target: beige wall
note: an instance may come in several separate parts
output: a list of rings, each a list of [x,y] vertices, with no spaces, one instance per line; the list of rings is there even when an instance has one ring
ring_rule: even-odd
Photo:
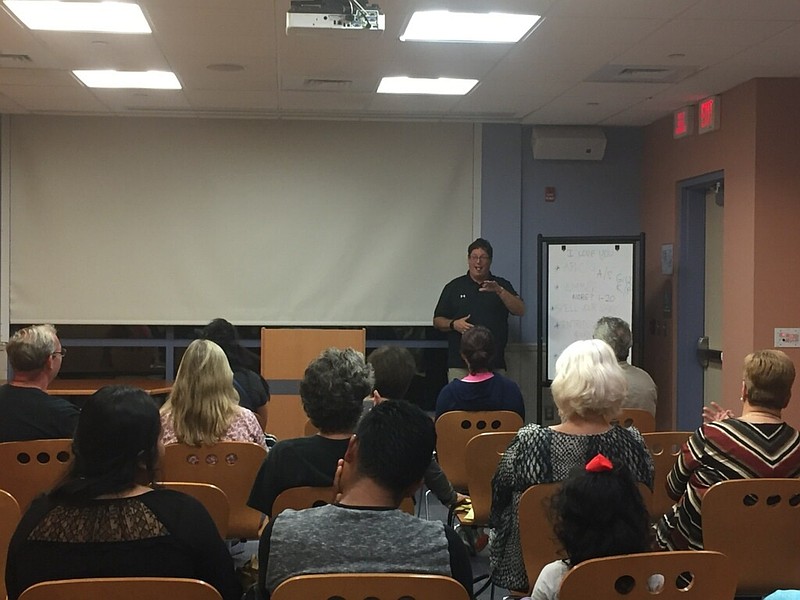
[[[662,312],[663,287],[670,286],[676,299],[675,277],[661,276],[659,251],[661,244],[675,243],[675,273],[680,267],[677,182],[718,170],[725,171],[725,185],[723,303],[724,337],[723,402],[738,412],[742,357],[754,349],[773,346],[773,327],[800,326],[800,282],[797,278],[798,244],[790,226],[800,222],[800,163],[797,141],[800,137],[800,79],[760,79],[750,81],[721,95],[721,130],[701,136],[694,135],[680,140],[671,139],[671,118],[661,120],[646,128],[643,175],[642,229],[647,233],[646,290],[646,318],[666,325],[664,335],[648,331],[645,364],[659,386],[659,429],[674,427],[675,393],[675,372],[676,306],[667,318]],[[800,401],[796,400],[787,411],[787,420],[800,426]],[[790,348],[789,354],[800,368],[800,350]],[[800,396],[797,383],[794,396]]]

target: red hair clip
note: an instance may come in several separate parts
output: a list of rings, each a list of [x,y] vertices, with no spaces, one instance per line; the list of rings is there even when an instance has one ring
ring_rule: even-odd
[[[598,453],[595,457],[588,462],[585,467],[586,471],[590,472],[594,472],[609,471],[613,469],[613,465],[610,460],[603,455]]]

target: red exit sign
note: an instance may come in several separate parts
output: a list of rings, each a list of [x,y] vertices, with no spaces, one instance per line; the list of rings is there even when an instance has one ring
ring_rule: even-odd
[[[673,138],[677,139],[685,137],[691,134],[694,126],[694,114],[693,107],[687,106],[678,110],[673,113]]]
[[[698,132],[702,134],[717,130],[720,126],[720,96],[711,96],[700,101],[698,105]]]

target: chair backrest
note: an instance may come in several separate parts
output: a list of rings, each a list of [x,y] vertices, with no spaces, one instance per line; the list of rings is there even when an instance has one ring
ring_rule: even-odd
[[[28,588],[19,596],[19,600],[196,600],[221,600],[221,596],[215,588],[207,583],[194,579],[151,577],[121,577],[117,578],[75,579],[41,582]]]
[[[307,419],[304,426],[304,431],[303,435],[307,437],[318,433],[319,429],[312,423],[310,419]]]
[[[302,486],[287,489],[278,494],[273,503],[272,513],[273,517],[276,516],[286,509],[300,510],[332,503],[336,495],[337,491],[333,486],[324,487]]]
[[[441,415],[436,421],[437,445],[437,453],[439,464],[454,488],[463,491],[468,489],[468,471],[465,458],[466,454],[466,446],[470,439],[476,435],[484,433],[507,431],[517,432],[523,425],[522,416],[512,411],[450,411]]]
[[[725,555],[717,552],[699,551],[676,551],[672,552],[651,552],[586,560],[568,571],[562,582],[559,594],[560,600],[585,600],[589,598],[631,600],[671,600],[675,599],[690,600],[732,600],[736,592],[736,572]],[[655,593],[653,586],[661,582],[660,592]],[[652,577],[660,574],[664,579]]]
[[[277,516],[281,512],[287,508],[296,510],[300,510],[329,504],[334,501],[337,491],[333,486],[325,487],[299,486],[284,490],[278,495],[273,503],[273,517]],[[413,515],[415,512],[412,497],[408,497],[403,499],[399,508],[403,511]]]
[[[390,573],[338,574],[320,574],[296,576],[281,583],[271,594],[271,600],[330,600],[334,598],[338,600],[362,600],[366,598],[373,600],[395,600],[399,598],[406,600],[469,600],[469,595],[462,585],[453,579],[438,575]]]
[[[738,595],[762,595],[777,589],[800,589],[800,563],[797,559],[797,549],[800,542],[800,479],[783,479],[761,478],[725,481],[714,485],[703,496],[701,505],[704,548],[727,554],[731,561],[731,572],[736,574],[739,580]]]
[[[257,444],[246,442],[229,442],[225,441],[209,446],[195,447],[184,444],[171,444],[166,446],[162,467],[162,479],[166,481],[208,483],[219,487],[227,496],[230,508],[228,526],[228,536],[232,538],[251,539],[257,538],[262,513],[247,506],[247,500],[257,473],[266,456],[266,450]]]
[[[657,518],[665,514],[676,502],[670,498],[667,492],[667,476],[675,464],[682,445],[690,436],[692,432],[676,431],[656,432],[643,433],[643,437],[654,464],[654,486],[650,509],[651,516]]]
[[[491,483],[502,455],[515,436],[517,432],[495,432],[479,434],[468,441],[466,448],[466,463],[470,466],[467,476],[468,485],[473,513],[473,520],[472,525],[483,526],[487,524],[492,500],[492,488]],[[459,514],[459,518],[463,523],[463,519]]]
[[[50,490],[64,477],[73,459],[71,439],[46,439],[0,443],[0,489],[6,490],[17,500],[21,514],[25,512],[34,498]]]
[[[518,508],[519,529],[520,541],[524,564],[530,585],[533,586],[542,568],[547,564],[555,560],[565,558],[561,550],[560,543],[555,536],[550,518],[550,500],[553,495],[560,487],[560,483],[544,483],[529,487],[520,498]]]
[[[623,408],[618,417],[609,421],[613,424],[618,424],[624,427],[629,427],[632,425],[638,429],[641,433],[654,432],[656,428],[655,423],[655,417],[649,412],[643,409]]]
[[[161,482],[160,485],[165,488],[181,492],[193,497],[200,502],[204,506],[214,522],[220,534],[223,539],[227,537],[230,508],[229,502],[225,493],[218,487],[212,484],[191,482]]]
[[[0,573],[5,574],[8,548],[11,538],[16,528],[20,518],[20,511],[17,503],[13,496],[4,490],[0,490]],[[7,594],[5,584],[5,576],[0,577],[0,599],[5,599]]]

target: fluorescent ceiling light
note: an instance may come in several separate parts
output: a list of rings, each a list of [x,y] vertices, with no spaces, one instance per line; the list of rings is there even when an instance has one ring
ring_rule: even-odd
[[[391,94],[421,94],[444,95],[466,95],[479,81],[475,79],[466,79],[444,78],[433,79],[402,77],[383,77],[379,86],[377,92]]]
[[[73,74],[88,87],[93,88],[154,89],[163,89],[176,90],[181,89],[181,85],[174,73],[167,71],[147,71],[143,72],[104,70],[74,70]]]
[[[413,15],[405,31],[400,37],[400,41],[424,41],[486,43],[515,43],[528,33],[541,17],[536,15],[497,13],[464,13],[444,11],[417,11]]]
[[[151,33],[151,29],[140,7],[136,4],[121,2],[63,2],[48,0],[3,0],[4,4],[31,30],[124,33]]]

